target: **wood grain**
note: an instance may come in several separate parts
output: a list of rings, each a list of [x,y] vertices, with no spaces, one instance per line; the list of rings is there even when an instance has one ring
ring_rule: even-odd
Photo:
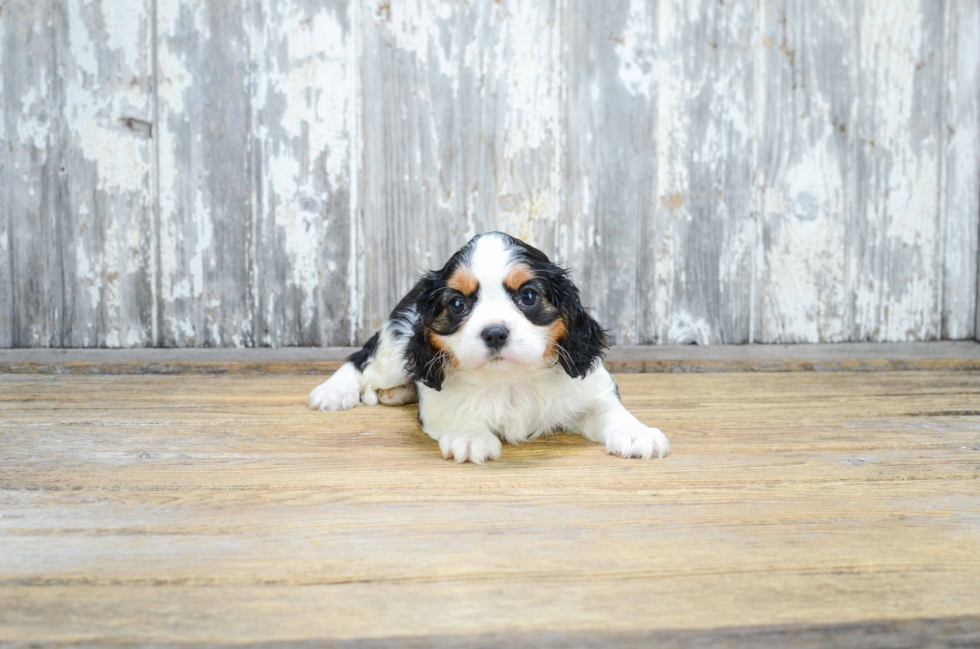
[[[151,9],[149,0],[125,4],[101,0],[89,3],[12,3],[4,8],[4,137],[2,234],[4,262],[0,262],[0,300],[4,304],[0,320],[0,344],[7,346],[146,346],[152,339],[149,260],[152,218],[151,165],[152,106],[151,81]]]
[[[249,80],[249,34],[246,28],[243,0],[192,2],[180,0],[157,1],[160,219],[158,243],[160,249],[159,344],[166,346],[254,346],[254,304],[251,279],[254,269],[253,212],[255,201]]]
[[[946,91],[944,132],[946,152],[943,209],[946,219],[945,245],[944,250],[943,338],[959,338],[980,337],[980,312],[976,309],[980,301],[980,267],[980,247],[977,242],[980,231],[971,215],[980,214],[980,7],[974,2],[948,2],[946,6]],[[977,319],[972,323],[969,314],[972,306]],[[975,284],[977,291],[971,291],[970,286]]]
[[[760,342],[799,343],[850,340],[848,275],[851,244],[851,186],[857,174],[852,157],[855,68],[849,64],[850,14],[839,1],[802,1],[764,2],[763,16],[759,119],[763,139],[759,147],[758,171],[762,179],[758,276],[758,325],[755,339]]]
[[[567,88],[563,93],[563,206],[558,236],[558,262],[570,268],[587,304],[600,314],[613,342],[626,345],[655,342],[654,227],[656,192],[657,59],[656,22],[653,2],[617,3],[564,3],[562,19],[562,63],[567,72]]]
[[[563,435],[505,449],[501,461],[482,467],[447,463],[417,425],[414,408],[360,407],[345,414],[306,411],[302,399],[317,379],[307,376],[0,376],[4,443],[0,479],[0,635],[3,641],[115,642],[227,642],[545,633],[637,634],[672,628],[703,632],[746,627],[909,624],[912,620],[969,618],[980,614],[980,560],[977,402],[980,397],[980,372],[755,374],[750,382],[734,374],[617,375],[624,402],[641,420],[661,426],[672,439],[671,455],[659,462],[624,462],[580,438]]]
[[[419,270],[441,267],[456,250],[477,233],[503,229],[554,254],[559,210],[559,92],[561,73],[557,8],[554,1],[487,2],[462,4],[417,0],[410,2],[372,3],[360,13],[363,134],[363,199],[359,208],[357,269],[364,275],[357,285],[358,339],[363,341],[377,329],[413,283]]]
[[[54,133],[63,143],[58,199],[62,239],[56,253],[63,257],[64,298],[61,347],[141,347],[153,345],[152,270],[153,209],[151,140],[153,133],[152,54],[153,13],[151,0],[122,3],[108,0],[87,3],[59,3],[54,14],[55,31],[59,36],[57,81],[62,93],[58,129]]]
[[[4,35],[3,74],[4,132],[2,151],[2,196],[5,227],[3,279],[7,287],[2,307],[5,317],[0,320],[0,338],[12,346],[36,347],[59,346],[64,343],[64,295],[61,223],[62,212],[58,201],[64,143],[59,136],[59,104],[61,96],[59,79],[53,72],[57,64],[58,36],[55,29],[54,10],[57,2],[4,2],[2,19]]]
[[[942,51],[937,40],[943,29],[942,5],[927,1],[898,4],[884,0],[859,2],[855,12],[850,56],[857,62],[854,160],[858,180],[854,192],[850,286],[852,337],[863,340],[936,339],[941,335],[942,258],[940,246],[944,221],[938,210],[941,146]],[[881,42],[878,36],[891,33],[891,41]]]
[[[478,3],[274,0],[99,0],[82,4],[0,0],[0,124],[0,347],[230,347],[357,344],[371,335],[422,268],[436,267],[473,234],[499,228],[526,239],[572,269],[585,298],[619,344],[753,342],[919,341],[976,337],[980,211],[980,19],[974,2],[793,0],[604,3],[513,0]]]
[[[658,3],[658,20],[657,199],[656,206],[657,240],[654,279],[656,289],[657,341],[664,343],[749,343],[752,308],[754,220],[753,153],[754,59],[758,3],[745,0],[730,2],[672,0]]]
[[[350,248],[351,137],[356,68],[353,64],[349,4],[346,0],[325,3],[302,0],[253,0],[249,20],[252,98],[253,163],[256,200],[253,238],[255,254],[253,276],[242,280],[253,285],[255,308],[255,345],[317,345],[351,341],[348,283]]]
[[[7,166],[10,162],[6,154],[7,148],[0,143],[0,348],[10,348],[13,344],[12,326],[13,308],[13,270],[9,252],[12,246],[10,237],[12,221],[7,189],[9,182]],[[7,71],[6,66],[7,20],[0,20],[0,142],[7,142],[7,120],[6,81]]]

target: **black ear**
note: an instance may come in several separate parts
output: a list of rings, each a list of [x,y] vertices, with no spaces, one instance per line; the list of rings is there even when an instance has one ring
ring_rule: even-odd
[[[438,308],[437,301],[439,282],[438,277],[433,273],[429,273],[421,278],[413,291],[418,295],[416,306],[419,317],[414,323],[413,332],[407,344],[405,351],[408,369],[414,381],[421,382],[428,387],[440,391],[445,377],[445,365],[448,360],[445,354],[431,344],[426,325],[431,322]]]
[[[573,378],[583,378],[600,364],[604,356],[604,350],[608,347],[606,333],[598,323],[582,306],[578,289],[569,278],[565,270],[555,267],[549,278],[553,294],[552,301],[557,307],[565,324],[565,334],[557,341],[561,348],[559,352],[560,363],[567,374]]]
[[[446,359],[443,353],[433,347],[421,321],[416,321],[414,331],[407,345],[406,350],[408,368],[412,375],[414,381],[421,382],[428,387],[440,391],[445,377],[445,367]]]

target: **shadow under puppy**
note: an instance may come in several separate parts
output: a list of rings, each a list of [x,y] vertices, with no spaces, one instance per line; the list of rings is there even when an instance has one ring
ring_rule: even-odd
[[[601,363],[606,343],[604,331],[580,304],[579,292],[566,273],[540,251],[509,235],[494,232],[476,236],[453,256],[441,270],[427,272],[397,306],[380,330],[328,380],[313,390],[307,399],[311,409],[344,411],[360,403],[400,405],[418,400],[422,429],[438,442],[445,458],[480,463],[501,457],[502,441],[515,444],[561,429],[606,445],[607,452],[622,457],[659,458],[668,452],[669,441],[660,430],[644,425],[622,406],[614,380]]]

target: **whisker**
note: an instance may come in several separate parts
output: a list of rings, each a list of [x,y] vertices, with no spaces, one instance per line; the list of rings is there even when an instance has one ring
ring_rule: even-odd
[[[424,375],[428,373],[430,366],[434,363],[443,359],[448,359],[448,356],[444,350],[440,350],[423,368],[422,373]]]
[[[554,343],[562,358],[567,362],[570,367],[574,367],[570,353],[557,342],[557,341]]]

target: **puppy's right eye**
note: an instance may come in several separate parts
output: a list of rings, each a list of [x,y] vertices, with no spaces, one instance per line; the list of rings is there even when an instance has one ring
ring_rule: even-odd
[[[461,314],[466,308],[466,304],[462,299],[458,298],[454,298],[450,303],[450,310],[455,314]]]

